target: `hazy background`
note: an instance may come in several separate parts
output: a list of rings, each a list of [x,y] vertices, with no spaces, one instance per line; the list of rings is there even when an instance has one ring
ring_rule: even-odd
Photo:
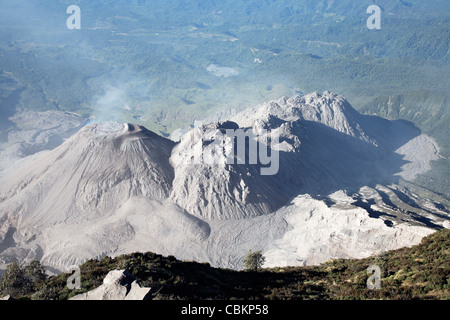
[[[449,143],[450,31],[450,0],[398,0],[231,0],[184,0],[72,1],[52,0],[41,2],[28,0],[0,1],[0,149],[7,149],[20,142],[16,134],[31,127],[30,121],[23,122],[11,117],[21,112],[54,110],[74,113],[84,121],[126,121],[141,124],[166,137],[175,129],[193,125],[194,121],[218,114],[225,116],[234,111],[285,95],[300,95],[315,91],[329,90],[344,95],[359,112],[379,115],[391,119],[407,119],[437,140],[441,148],[442,159],[433,163],[433,170],[415,179],[414,186],[424,193],[432,192],[448,198],[450,187],[448,183],[450,147]],[[366,8],[373,3],[381,7],[381,30],[368,30]],[[81,8],[81,30],[67,30],[67,7],[74,4]],[[58,124],[57,112],[52,120]]]

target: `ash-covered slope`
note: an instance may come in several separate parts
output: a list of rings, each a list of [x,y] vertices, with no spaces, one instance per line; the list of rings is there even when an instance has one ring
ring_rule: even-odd
[[[59,147],[40,157],[35,161],[17,171],[2,181],[0,188],[0,201],[1,219],[15,220],[23,224],[33,224],[37,226],[49,223],[71,222],[87,220],[96,217],[109,215],[132,196],[141,196],[162,199],[167,197],[171,188],[173,177],[173,170],[168,161],[174,143],[136,125],[111,123],[103,123],[86,126]]]
[[[343,96],[337,95],[326,90],[324,93],[320,94],[316,92],[301,97],[297,96],[291,98],[283,97],[277,100],[268,102],[246,110],[236,115],[233,120],[239,123],[240,126],[247,127],[254,125],[255,120],[261,121],[270,125],[270,118],[277,118],[285,122],[310,121],[322,124],[339,132],[370,142],[359,123],[361,116],[348,102]]]
[[[148,251],[211,263],[216,266],[239,268],[248,249],[265,251],[268,265],[311,264],[339,257],[362,257],[373,253],[418,243],[423,236],[443,226],[448,226],[449,215],[444,205],[423,201],[392,184],[402,173],[411,178],[438,156],[438,149],[431,138],[421,139],[420,131],[406,123],[359,115],[342,96],[327,92],[300,97],[279,99],[243,112],[229,121],[203,125],[188,132],[177,144],[137,125],[110,123],[88,125],[55,149],[31,158],[8,176],[0,178],[0,270],[13,259],[24,261],[39,259],[44,264],[60,270],[88,259],[137,251]],[[250,137],[238,136],[238,131]],[[242,149],[238,141],[244,141]]]
[[[92,257],[99,257],[122,250],[131,251],[150,248],[169,252],[176,242],[169,239],[167,244],[162,239],[172,236],[189,246],[191,239],[202,239],[209,236],[209,228],[207,224],[188,214],[178,207],[165,201],[171,189],[174,172],[169,160],[174,143],[138,125],[111,123],[89,124],[55,149],[31,159],[22,167],[3,179],[0,188],[0,269],[9,261],[16,259],[23,261],[41,260],[43,264],[61,270],[70,265],[78,264]]]
[[[184,135],[178,145],[174,148],[171,159],[175,172],[175,176],[171,198],[177,204],[189,212],[202,218],[215,220],[240,219],[266,214],[272,212],[289,201],[289,196],[283,193],[282,185],[278,185],[279,180],[270,175],[261,175],[261,163],[251,164],[247,163],[237,164],[236,154],[233,149],[236,139],[232,134],[227,134],[226,130],[240,130],[235,122],[222,122],[202,126],[191,131]],[[229,150],[235,164],[227,163],[227,154],[224,150]],[[246,144],[244,150],[248,160],[250,145]]]
[[[396,182],[408,162],[404,160],[405,154],[400,154],[397,150],[420,135],[420,131],[408,123],[400,121],[389,121],[381,118],[361,115],[341,96],[328,92],[322,94],[314,93],[303,97],[283,98],[251,108],[233,117],[230,121],[200,126],[184,135],[172,154],[171,161],[174,165],[175,175],[171,199],[189,212],[203,218],[212,219],[236,219],[267,214],[280,208],[299,194],[326,195],[342,189],[358,190],[362,187],[374,182],[385,183]],[[260,149],[270,149],[273,156],[270,166],[262,163],[250,164],[251,149],[249,144],[253,139],[260,148],[252,154],[260,159]],[[245,163],[238,164],[238,142],[234,132],[239,129],[250,136],[245,143]],[[417,155],[434,148],[432,139],[421,139],[422,143],[401,150]],[[426,155],[426,163],[437,158],[437,153]],[[233,162],[227,162],[227,154],[232,150]],[[267,175],[262,174],[262,169],[275,169]],[[408,166],[413,171],[417,166]],[[414,176],[414,172],[409,172],[408,176]]]

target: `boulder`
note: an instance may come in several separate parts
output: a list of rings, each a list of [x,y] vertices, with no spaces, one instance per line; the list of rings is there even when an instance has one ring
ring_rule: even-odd
[[[151,297],[151,288],[144,288],[140,287],[135,278],[125,270],[111,270],[104,279],[102,285],[95,289],[85,293],[79,294],[69,299],[71,300],[149,300]]]

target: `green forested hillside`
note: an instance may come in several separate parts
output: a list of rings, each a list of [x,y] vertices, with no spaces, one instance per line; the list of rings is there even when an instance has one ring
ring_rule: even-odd
[[[113,120],[141,124],[162,135],[169,136],[175,129],[191,126],[194,122],[227,109],[238,110],[279,97],[305,94],[314,91],[329,90],[344,95],[355,108],[362,112],[394,119],[404,119],[412,122],[424,132],[438,141],[443,159],[433,163],[433,170],[421,175],[409,186],[430,197],[447,198],[450,193],[449,134],[450,50],[450,2],[446,0],[379,0],[374,2],[381,7],[381,30],[369,30],[366,25],[367,9],[374,1],[330,0],[266,0],[189,1],[185,0],[76,1],[81,9],[82,22],[80,30],[67,30],[67,7],[74,3],[70,0],[52,0],[43,4],[32,0],[14,1],[0,0],[0,140],[16,125],[7,119],[20,110],[60,110],[74,112],[86,118],[102,121]],[[207,70],[212,65],[233,69],[233,76],[221,76]]]
[[[373,1],[239,1],[115,1],[79,1],[83,19],[81,30],[68,30],[65,25],[68,16],[65,11],[71,1],[49,1],[45,5],[30,1],[11,2],[2,0],[0,15],[0,104],[8,104],[8,109],[42,110],[57,109],[76,112],[102,120],[134,121],[166,134],[179,127],[192,124],[193,120],[226,108],[239,109],[282,96],[328,90],[343,94],[358,108],[375,99],[425,90],[430,100],[438,100],[449,92],[449,6],[447,1],[376,1],[382,8],[382,30],[370,30],[366,28],[367,8]],[[206,69],[211,64],[232,68],[239,74],[227,78],[216,76]],[[20,89],[20,100],[11,105],[7,97]],[[427,104],[425,108],[437,108],[434,104]]]

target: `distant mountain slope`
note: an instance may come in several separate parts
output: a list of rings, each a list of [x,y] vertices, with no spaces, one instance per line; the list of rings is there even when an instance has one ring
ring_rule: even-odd
[[[1,46],[0,77],[0,107],[4,127],[10,126],[5,117],[22,110],[60,110],[77,112],[85,116],[95,116],[101,121],[137,122],[156,132],[167,134],[178,127],[191,124],[205,115],[230,107],[237,109],[286,95],[315,91],[331,90],[358,97],[396,94],[404,90],[428,89],[444,95],[448,92],[450,53],[448,39],[449,23],[448,19],[449,5],[445,0],[421,1],[378,0],[300,1],[295,0],[277,1],[244,0],[218,1],[203,0],[190,3],[184,0],[146,1],[81,1],[77,4],[83,9],[83,24],[80,32],[65,29],[66,10],[70,3],[62,0],[40,4],[30,0],[17,2],[0,1]],[[382,8],[382,30],[367,30],[367,7],[374,3]],[[225,78],[217,77],[206,69],[212,64],[235,70],[239,76]]]
[[[388,119],[404,119],[415,123],[425,133],[435,138],[441,149],[440,153],[442,157],[438,161],[434,161],[432,169],[412,182],[420,188],[424,188],[435,193],[449,201],[450,189],[450,182],[447,178],[450,174],[450,145],[448,137],[450,136],[450,102],[449,98],[445,95],[426,90],[418,90],[396,95],[382,96],[365,103],[358,111],[369,114],[375,114]],[[429,192],[421,191],[425,194]]]

